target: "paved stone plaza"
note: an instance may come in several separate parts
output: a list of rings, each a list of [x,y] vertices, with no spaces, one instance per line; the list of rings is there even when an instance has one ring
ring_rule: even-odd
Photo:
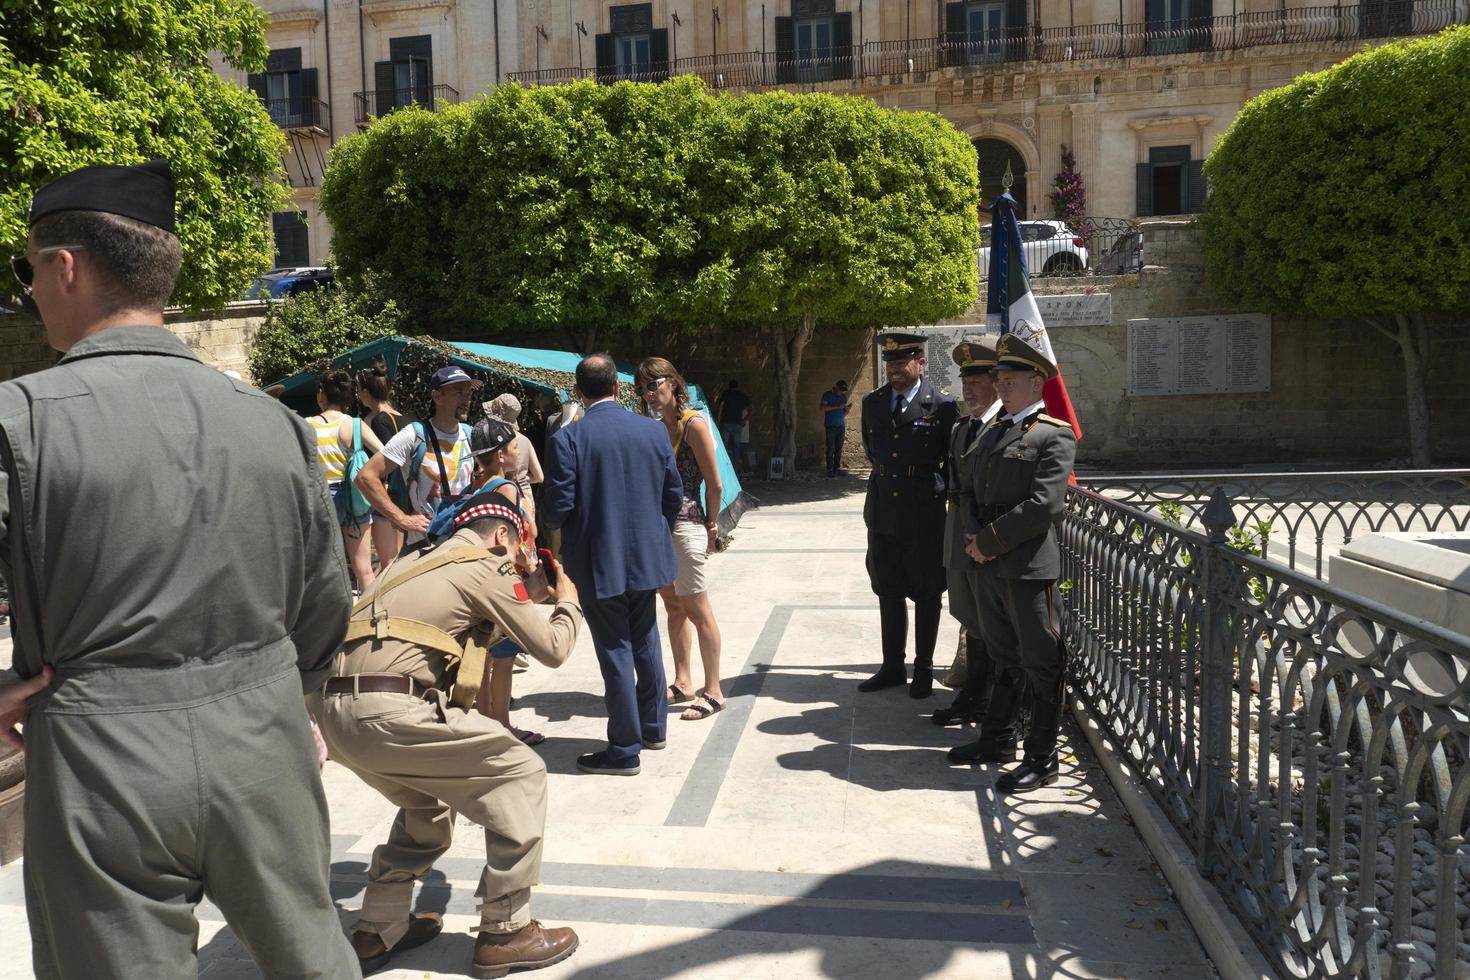
[[[878,612],[865,577],[861,482],[841,479],[754,489],[763,505],[745,516],[731,550],[712,559],[711,594],[724,635],[727,709],[705,722],[684,722],[671,715],[668,749],[643,754],[643,773],[632,779],[578,774],[573,760],[603,743],[602,683],[586,633],[569,663],[557,672],[537,665],[517,677],[515,723],[547,734],[540,749],[551,774],[543,885],[535,891],[532,913],[546,922],[576,926],[583,943],[571,960],[530,976],[553,978],[767,977],[898,978],[1212,977],[1209,961],[1074,726],[1063,727],[1063,779],[1046,791],[1017,801],[996,798],[993,768],[948,768],[942,750],[970,735],[933,727],[925,716],[952,695],[915,703],[900,689],[859,696],[855,685],[878,661]],[[419,893],[418,907],[446,912],[446,933],[423,948],[406,952],[378,977],[408,978],[462,975],[468,968],[477,919],[474,892],[484,851],[481,831],[462,820],[454,846]],[[324,776],[332,813],[333,891],[347,925],[359,907],[370,853],[385,836],[396,811],[348,771],[330,763]],[[0,869],[0,979],[30,977],[20,863]],[[201,907],[201,976],[213,980],[259,976],[212,904]],[[957,642],[954,622],[946,619],[936,660],[947,665]]]

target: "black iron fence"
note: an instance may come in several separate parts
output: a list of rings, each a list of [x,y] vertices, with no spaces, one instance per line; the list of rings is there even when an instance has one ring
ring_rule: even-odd
[[[1365,534],[1382,531],[1464,531],[1470,528],[1470,470],[1375,471],[1080,477],[1080,483],[1114,500],[1142,508],[1171,523],[1197,529],[1204,526],[1205,511],[1217,487],[1228,496],[1241,518],[1243,531],[1262,540],[1266,556],[1320,578],[1325,576],[1328,560],[1342,546]]]
[[[508,73],[508,80],[530,85],[557,84],[592,77],[601,81],[632,80],[656,81],[684,73],[697,74],[714,88],[753,88],[896,76],[952,68],[987,69],[1036,61],[1048,63],[1127,58],[1189,52],[1231,50],[1288,43],[1329,43],[1434,33],[1470,19],[1464,0],[1390,0],[1355,4],[1272,9],[1224,15],[1136,22],[1119,21],[1062,27],[1003,29],[986,35],[947,34],[936,37],[867,42],[847,47],[785,52],[736,52],[618,68],[560,68]]]
[[[1062,220],[1034,218],[1019,220],[1023,251],[1029,273],[1033,276],[1093,275],[1115,275],[1138,271],[1143,265],[1142,235],[1136,219],[1087,216]],[[981,243],[976,252],[977,266],[981,280],[988,278],[991,250],[991,228],[987,222],[981,228]]]
[[[363,91],[355,93],[356,111],[356,123],[360,126],[365,126],[375,117],[400,108],[417,105],[433,110],[442,103],[453,104],[459,101],[459,91],[448,85],[420,85],[402,88]]]
[[[1455,978],[1470,959],[1470,712],[1470,638],[1450,633],[1230,545],[1232,531],[1243,527],[1222,490],[1199,508],[1204,534],[1087,489],[1070,490],[1062,529],[1064,617],[1074,691],[1195,851],[1199,865],[1284,977]]]
[[[265,105],[272,122],[279,128],[290,130],[303,129],[326,130],[328,115],[327,104],[317,97],[293,97],[292,98],[270,99],[265,100]]]

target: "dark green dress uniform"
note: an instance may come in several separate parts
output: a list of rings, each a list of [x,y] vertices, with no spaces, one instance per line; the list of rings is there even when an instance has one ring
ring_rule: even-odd
[[[946,515],[944,562],[946,570],[949,611],[964,629],[965,679],[963,687],[950,707],[936,711],[932,717],[934,724],[942,726],[979,719],[988,700],[991,661],[985,649],[974,585],[978,567],[965,551],[964,498],[971,480],[983,432],[999,413],[1001,405],[997,401],[978,416],[963,416],[958,419],[951,432],[948,461],[949,503]],[[996,338],[976,336],[966,338],[951,354],[963,377],[987,373],[996,364]],[[961,747],[949,752],[951,762],[971,761]]]
[[[988,652],[1000,667],[982,726],[978,761],[1006,761],[1014,758],[1016,716],[1024,691],[1029,687],[1032,711],[1022,764],[996,783],[1001,792],[1026,790],[1055,780],[1057,768],[1056,745],[1064,697],[1066,650],[1060,627],[1060,606],[1056,585],[1062,566],[1055,527],[1062,517],[1068,480],[1074,464],[1076,441],[1070,425],[1037,409],[1015,421],[1006,415],[991,426],[983,439],[971,484],[974,505],[968,516],[978,551],[991,559],[978,565],[976,597]],[[1035,369],[1053,377],[1055,369],[1040,353],[1009,333],[1000,339],[997,367],[1009,370]]]
[[[921,377],[911,399],[895,408],[897,393],[887,384],[863,398],[861,420],[863,444],[871,467],[863,513],[868,532],[867,566],[871,587],[880,600],[883,667],[863,688],[868,691],[903,682],[908,628],[906,598],[915,602],[915,669],[912,696],[927,696],[932,686],[932,661],[946,584],[943,560],[946,499],[946,461],[950,432],[958,415],[954,401]],[[925,337],[912,334],[888,334],[880,339],[885,359],[921,354]]]
[[[303,696],[327,680],[351,603],[340,534],[321,472],[312,429],[274,399],[205,365],[166,328],[142,326],[107,328],[80,341],[51,369],[0,384],[0,571],[11,591],[15,672],[26,678],[54,667],[53,684],[30,702],[26,726],[24,881],[35,974],[41,978],[195,978],[198,903],[211,899],[266,977],[347,978],[361,975],[329,894],[329,819]],[[111,210],[129,203],[127,173],[120,189],[97,169],[131,172],[145,168],[87,168],[89,199],[75,210]],[[173,199],[170,176],[166,206],[171,231]]]

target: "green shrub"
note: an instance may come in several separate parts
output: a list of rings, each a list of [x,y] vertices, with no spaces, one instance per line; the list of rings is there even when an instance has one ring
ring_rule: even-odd
[[[378,302],[343,288],[314,291],[268,305],[265,323],[258,334],[250,358],[250,371],[258,384],[268,384],[312,367],[321,367],[333,357],[371,340],[400,333],[401,318],[398,308],[392,301]]]

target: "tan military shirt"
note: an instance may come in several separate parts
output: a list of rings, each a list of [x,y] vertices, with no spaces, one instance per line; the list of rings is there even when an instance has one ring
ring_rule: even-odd
[[[404,617],[439,628],[461,643],[477,628],[493,629],[492,642],[509,637],[530,656],[554,668],[565,661],[575,645],[583,615],[577,603],[566,600],[557,603],[548,618],[544,609],[531,602],[509,552],[493,548],[491,560],[445,564],[385,593],[380,604],[390,617]],[[400,673],[428,687],[439,687],[454,659],[446,654],[393,638],[364,637],[344,644],[341,674]],[[365,591],[352,616],[353,621],[371,620],[371,601],[379,584],[388,583],[446,547],[483,547],[479,534],[465,528],[437,547],[396,561]]]

